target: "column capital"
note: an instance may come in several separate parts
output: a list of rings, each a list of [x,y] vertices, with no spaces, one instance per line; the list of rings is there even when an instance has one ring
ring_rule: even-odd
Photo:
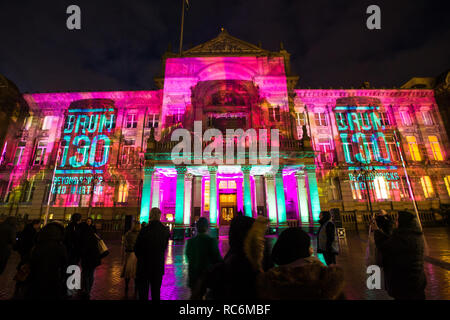
[[[303,170],[299,170],[295,172],[295,176],[298,178],[304,178],[305,176],[305,172]]]
[[[177,174],[185,174],[187,170],[186,166],[176,166],[175,168],[177,172]]]
[[[208,166],[208,170],[211,176],[211,174],[214,174],[215,175],[218,170],[218,167],[216,166]]]
[[[149,167],[145,167],[144,169],[144,173],[147,174],[153,174],[154,170],[155,172],[155,167],[153,166]]]
[[[185,175],[185,179],[186,181],[190,181],[193,180],[194,175],[191,173],[186,173]]]
[[[244,172],[242,173],[249,174],[252,168],[252,166],[250,165],[241,165],[241,170]]]
[[[161,177],[159,173],[156,171],[155,171],[153,176],[153,180],[155,181],[159,181]]]
[[[276,176],[272,173],[266,173],[264,176],[266,180],[271,181],[273,181],[275,177]]]

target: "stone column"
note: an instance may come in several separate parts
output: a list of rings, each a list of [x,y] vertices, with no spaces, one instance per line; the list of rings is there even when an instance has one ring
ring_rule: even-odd
[[[155,172],[152,179],[152,208],[155,207],[159,208],[160,206],[160,179],[161,179],[160,175],[156,172]]]
[[[185,166],[176,166],[177,175],[176,180],[176,192],[175,215],[175,221],[174,236],[174,240],[183,240],[185,231],[184,226],[184,189],[186,168]]]
[[[243,170],[244,180],[243,178],[244,186],[244,210],[245,216],[252,217],[252,200],[251,193],[250,178],[250,174],[251,166],[241,166],[242,172]]]
[[[144,179],[142,193],[141,201],[140,216],[140,222],[148,222],[149,216],[152,184],[152,176],[154,171],[154,167],[147,167],[145,168],[144,169]]]
[[[217,223],[217,216],[218,218],[217,209],[217,191],[216,174],[218,169],[217,166],[208,166],[208,170],[210,174],[210,190],[209,207],[210,229],[210,235],[213,236],[218,236]]]
[[[317,182],[315,170],[315,168],[307,168],[306,173],[307,171],[307,181],[310,204],[310,224],[317,223],[319,220],[319,215],[321,210],[320,207],[320,202]]]
[[[308,195],[306,185],[306,183],[305,176],[303,172],[297,172],[295,173],[297,181],[298,197],[299,209],[298,207],[299,214],[299,218],[302,224],[303,225],[307,225],[309,222],[309,216]]]
[[[283,226],[283,227],[287,225],[286,218],[286,204],[284,188],[283,176],[282,171],[282,167],[280,167],[275,176],[276,192],[277,212],[278,216],[278,222],[279,226]]]
[[[192,185],[193,175],[189,173],[188,173],[186,174],[185,175],[185,187],[184,208],[184,225],[187,227],[191,226],[190,225],[191,212],[192,202]]]
[[[266,195],[266,199],[267,203],[266,206],[268,210],[268,216],[271,225],[276,225],[277,223],[277,212],[276,197],[274,183],[274,175],[270,173],[269,173],[265,175]]]
[[[237,211],[244,212],[244,204],[243,185],[243,179],[239,178],[236,179],[237,193]]]

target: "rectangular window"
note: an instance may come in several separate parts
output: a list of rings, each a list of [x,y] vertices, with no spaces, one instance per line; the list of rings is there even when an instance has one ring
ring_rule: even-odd
[[[137,115],[133,113],[131,113],[127,115],[126,122],[126,128],[136,128],[137,126]]]
[[[23,154],[25,147],[25,141],[21,141],[16,149],[14,160],[14,166],[19,165],[20,165]]]
[[[268,108],[269,118],[270,121],[278,122],[281,121],[280,113],[280,109],[277,105],[277,107],[270,107]]]
[[[336,177],[330,179],[330,184],[331,194],[332,200],[341,200],[342,198],[341,190],[340,186],[340,182],[338,177]]]
[[[424,176],[420,178],[420,179],[424,194],[425,198],[433,198],[434,196],[434,190],[432,185],[431,180],[429,176]]]
[[[134,147],[135,141],[133,140],[125,140],[124,145],[122,151],[122,158],[121,163],[124,164],[131,164],[133,161],[135,153],[135,145]]]
[[[410,126],[412,123],[410,115],[408,111],[401,111],[400,114],[401,119],[404,126]]]
[[[413,136],[406,136],[406,139],[408,144],[411,157],[412,160],[415,161],[421,161],[421,157],[417,143],[416,138]]]
[[[386,200],[390,198],[389,188],[384,177],[380,176],[378,177],[376,177],[373,182],[374,183],[375,191],[376,196],[378,200]]]
[[[352,196],[354,200],[363,200],[365,199],[366,191],[361,189],[364,188],[365,190],[365,187],[364,182],[354,181],[350,181],[350,184],[352,192]]]
[[[33,163],[35,165],[43,165],[44,163],[44,159],[46,151],[47,146],[47,142],[40,141],[38,144],[35,154],[34,160]]]
[[[204,197],[203,195],[204,203],[203,210],[205,211],[209,211],[209,198],[210,186],[210,182],[209,180],[205,180],[204,183]]]
[[[430,136],[428,137],[433,154],[434,160],[441,161],[443,161],[443,157],[440,146],[439,142],[436,136]]]
[[[280,120],[281,122],[280,107],[276,107],[275,109],[274,107],[274,113],[275,121],[279,122]]]
[[[53,124],[57,118],[56,116],[45,116],[44,119],[42,127],[42,130],[49,130],[53,125]]]
[[[32,124],[33,116],[28,116],[26,119],[24,127],[24,130],[29,130]]]
[[[159,122],[159,114],[148,114],[147,117],[147,128],[158,128]]]
[[[128,184],[126,183],[122,183],[119,185],[118,196],[118,200],[117,202],[121,203],[125,203],[127,202],[128,194]]]
[[[429,126],[433,125],[434,123],[433,118],[431,112],[427,110],[428,111],[422,111],[422,116],[424,125]]]
[[[32,200],[35,189],[35,182],[33,178],[31,181],[27,181],[26,185],[24,189],[24,193],[23,193],[21,201],[24,202],[29,202]]]
[[[314,114],[315,118],[315,122],[316,126],[328,126],[328,124],[327,117],[325,113],[316,113]]]
[[[395,143],[396,142],[389,142],[388,145],[391,158],[392,161],[400,161],[400,158],[398,149]]]
[[[303,112],[296,112],[296,118],[297,126],[301,126],[299,127],[306,125],[306,120],[305,113]]]
[[[400,195],[402,199],[408,199],[410,198],[409,191],[408,182],[406,178],[407,177],[401,177],[401,181],[400,179],[401,185],[401,195]]]
[[[383,112],[379,115],[381,115],[380,120],[381,124],[384,126],[391,126],[391,122],[388,114],[389,113]]]
[[[331,142],[329,138],[320,138],[318,142],[318,146],[319,150],[321,153],[321,158],[322,162],[325,162],[332,163],[333,159],[332,147]]]
[[[449,197],[450,195],[450,176],[446,176],[444,179],[444,180]]]

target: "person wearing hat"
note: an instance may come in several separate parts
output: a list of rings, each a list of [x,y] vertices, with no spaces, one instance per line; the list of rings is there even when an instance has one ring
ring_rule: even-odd
[[[325,267],[316,256],[312,256],[313,252],[310,236],[300,228],[295,228],[289,228],[282,232],[272,250],[272,259],[278,266],[266,272],[259,275],[257,283],[258,296],[260,299],[275,300],[291,299],[298,300],[331,300],[343,298],[344,281],[343,270],[339,267],[335,266]]]
[[[194,293],[197,286],[202,286],[203,282],[203,277],[210,269],[213,265],[222,261],[223,261],[219,251],[217,239],[208,235],[208,228],[209,230],[208,220],[204,217],[200,217],[197,222],[197,235],[187,241],[185,253],[188,261],[188,286],[191,290],[194,299],[199,297]]]
[[[424,270],[424,241],[422,232],[415,215],[406,211],[399,211],[397,221],[397,227],[390,236],[383,232],[378,226],[376,221],[372,221],[372,228],[374,232],[375,243],[377,248],[381,252],[385,277],[386,290],[390,296],[397,300],[413,299],[414,300],[421,300],[425,299],[426,277]]]

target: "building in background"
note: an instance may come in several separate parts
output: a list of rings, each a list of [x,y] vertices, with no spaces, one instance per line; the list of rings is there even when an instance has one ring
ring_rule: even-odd
[[[369,197],[373,210],[413,210],[413,200],[421,211],[439,210],[442,204],[450,204],[450,169],[447,152],[449,143],[445,123],[435,99],[441,95],[441,85],[436,88],[363,89],[296,89],[298,77],[291,72],[288,52],[281,47],[279,51],[271,52],[231,36],[224,29],[216,38],[183,52],[181,56],[168,52],[163,57],[163,72],[155,80],[160,89],[151,91],[40,93],[23,95],[31,111],[20,127],[7,130],[13,139],[5,149],[0,175],[0,213],[7,215],[27,214],[32,218],[42,217],[48,212],[51,219],[68,219],[75,211],[102,220],[121,220],[128,214],[145,221],[152,206],[160,207],[163,213],[162,220],[173,225],[179,238],[197,217],[206,215],[214,228],[225,234],[231,219],[240,212],[249,216],[263,215],[268,217],[273,227],[283,228],[290,225],[316,226],[320,210],[339,209],[342,214],[351,214],[360,221],[369,211]],[[256,140],[245,140],[241,150],[235,144],[233,157],[221,164],[211,164],[194,153],[195,141],[199,141],[201,153],[212,144],[203,134],[213,127],[225,135],[227,130],[254,129]],[[184,129],[189,133],[191,152],[184,155],[185,163],[180,165],[173,163],[172,151],[179,141],[170,141],[175,129]],[[279,171],[271,172],[269,163],[262,160],[260,147],[269,151],[279,149]],[[216,139],[213,146],[225,148],[227,142]],[[279,129],[279,139],[272,135],[271,129]],[[251,155],[251,150],[258,150],[258,158]]]

